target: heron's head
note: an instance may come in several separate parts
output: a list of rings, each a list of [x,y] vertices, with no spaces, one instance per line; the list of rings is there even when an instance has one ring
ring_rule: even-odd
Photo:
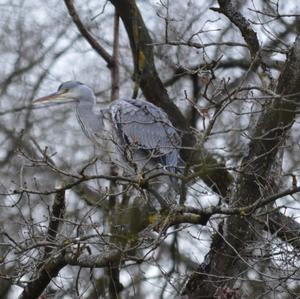
[[[60,102],[58,103],[73,102],[77,102],[90,104],[94,104],[95,102],[95,97],[93,92],[91,88],[84,84],[80,82],[76,81],[68,81],[61,84],[56,92],[46,96],[33,100],[33,104],[43,103]]]

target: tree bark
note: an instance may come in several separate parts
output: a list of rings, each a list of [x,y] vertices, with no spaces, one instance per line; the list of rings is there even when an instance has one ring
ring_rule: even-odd
[[[276,94],[281,95],[281,100],[274,99],[261,116],[255,128],[249,143],[249,149],[241,164],[240,175],[237,181],[236,190],[232,193],[231,200],[231,205],[237,207],[242,207],[251,204],[262,197],[270,181],[270,171],[280,147],[284,142],[296,116],[295,109],[300,100],[300,38],[298,36],[289,54],[284,68],[279,78],[276,90]],[[219,288],[229,287],[232,288],[238,279],[238,275],[243,272],[249,267],[245,253],[246,248],[248,244],[256,239],[255,232],[249,228],[254,224],[254,220],[251,216],[243,217],[234,215],[228,217],[217,235],[215,235],[210,251],[207,257],[207,262],[199,267],[198,271],[193,274],[186,287],[184,293],[190,298],[212,298]]]
[[[182,131],[183,147],[181,152],[182,158],[192,165],[199,165],[195,170],[204,182],[214,191],[223,196],[226,196],[228,188],[232,181],[232,177],[224,167],[224,165],[220,163],[209,153],[202,148],[195,148],[196,141],[194,134],[192,134],[187,121],[178,108],[171,100],[157,72],[154,61],[153,47],[153,43],[139,10],[134,0],[110,0],[115,7],[126,29],[131,47],[134,64],[134,79],[138,87],[140,87],[146,99],[156,105],[162,108],[168,115],[174,126]]]

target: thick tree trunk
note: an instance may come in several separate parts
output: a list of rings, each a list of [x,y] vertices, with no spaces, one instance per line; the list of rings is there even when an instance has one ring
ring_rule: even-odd
[[[300,38],[298,36],[290,52],[284,69],[279,78],[276,94],[281,95],[281,98],[275,98],[271,104],[266,108],[265,112],[260,118],[255,128],[250,141],[248,153],[243,159],[236,187],[231,196],[231,204],[234,206],[243,207],[253,203],[261,198],[268,187],[272,164],[275,163],[277,153],[280,147],[286,139],[287,134],[293,123],[296,115],[295,110],[296,105],[300,103]],[[258,231],[260,229],[254,222],[252,215],[238,216],[233,215],[227,218],[218,235],[215,236],[209,255],[209,259],[207,263],[199,268],[199,272],[193,274],[185,289],[184,293],[188,295],[188,298],[212,298],[218,289],[232,288],[242,273],[249,268],[245,251],[250,242],[256,241],[256,232],[251,229],[252,225],[256,225]]]

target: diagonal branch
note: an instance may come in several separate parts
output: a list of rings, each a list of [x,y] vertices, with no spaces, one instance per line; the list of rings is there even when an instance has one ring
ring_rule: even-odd
[[[34,280],[30,281],[18,299],[37,299],[42,293],[47,286],[53,278],[57,276],[60,270],[67,265],[77,266],[91,268],[102,268],[107,267],[113,265],[117,265],[120,261],[121,253],[117,250],[108,250],[98,255],[83,255],[78,257],[76,254],[64,254],[62,253],[54,257],[44,264],[43,270],[40,273],[38,278]]]
[[[37,277],[31,280],[24,289],[19,299],[35,299],[39,297],[50,283],[52,279],[58,275],[60,270],[67,265],[86,267],[91,268],[98,268],[111,267],[119,264],[121,258],[121,254],[119,250],[107,250],[98,255],[85,255],[87,254],[78,255],[78,252],[74,253],[66,253],[66,249],[64,247],[69,245],[69,243],[62,242],[62,246],[61,246],[58,254],[54,254],[53,249],[50,245],[46,245],[43,261],[37,271]],[[56,238],[59,227],[60,221],[63,215],[65,207],[65,191],[61,190],[56,194],[52,209],[52,215],[49,224],[47,236],[47,244],[53,242]]]
[[[61,269],[66,265],[66,263],[61,255],[54,257],[49,258],[52,251],[53,250],[51,246],[46,246],[44,255],[43,260],[44,261],[37,270],[37,277],[30,281],[24,289],[19,299],[33,299],[37,298],[41,295],[52,279],[56,277]],[[47,235],[47,241],[53,242],[56,238],[57,233],[61,218],[64,212],[65,204],[65,190],[61,190],[56,194],[52,209],[52,216],[49,223]]]
[[[297,221],[290,217],[286,216],[279,212],[275,212],[270,215],[269,220],[267,224],[267,229],[278,237],[283,241],[286,242],[295,248],[295,249],[300,250],[300,225]]]
[[[119,98],[120,77],[119,68],[119,16],[117,12],[118,11],[115,11],[114,22],[114,32],[113,37],[114,35],[113,46],[113,58],[114,64],[112,65],[111,72],[112,87],[111,90],[111,101],[113,101]]]
[[[232,181],[232,177],[222,165],[209,153],[203,149],[195,149],[196,140],[190,129],[187,121],[178,108],[171,100],[157,72],[154,61],[153,47],[153,43],[143,19],[137,6],[135,0],[111,0],[123,22],[130,42],[134,64],[134,76],[136,83],[141,89],[144,95],[147,100],[162,108],[168,115],[172,123],[183,132],[183,147],[188,148],[181,151],[182,157],[192,165],[200,165],[196,170],[203,181],[216,192],[225,197],[228,188]]]
[[[50,242],[53,242],[56,238],[61,220],[63,216],[65,209],[65,190],[63,189],[56,194],[54,202],[52,207],[52,211],[48,228],[47,236],[46,240]],[[46,245],[45,250],[44,260],[48,258],[52,250],[51,246],[47,246]]]
[[[79,31],[92,47],[106,62],[108,67],[110,68],[113,66],[114,62],[112,57],[98,42],[92,35],[84,25],[81,20],[75,8],[74,4],[74,0],[64,0],[65,4],[72,19],[74,23],[77,27]]]
[[[22,293],[19,298],[20,299],[37,299],[42,293],[51,281],[52,279],[56,277],[61,269],[65,266],[66,266],[66,261],[65,263],[64,259],[60,256],[50,260],[47,264],[44,265],[43,269],[39,274],[38,278],[29,282],[27,286],[24,289]]]
[[[175,104],[170,99],[167,92],[162,83],[157,72],[154,62],[153,43],[143,19],[137,6],[135,0],[111,0],[123,22],[126,29],[131,47],[134,64],[134,78],[139,87],[141,88],[147,100],[164,109],[171,119],[172,123],[176,125],[179,128],[185,130],[187,129],[185,118]]]
[[[252,59],[253,58],[255,58],[260,48],[259,43],[256,32],[252,29],[251,25],[241,13],[235,9],[233,5],[231,0],[218,0],[219,6],[221,7],[217,8],[212,8],[210,9],[221,13],[225,15],[232,23],[238,27],[244,39],[247,44],[250,51]]]

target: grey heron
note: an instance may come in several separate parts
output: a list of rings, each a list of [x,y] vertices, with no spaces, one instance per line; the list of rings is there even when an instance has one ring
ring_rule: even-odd
[[[133,99],[120,99],[112,102],[108,109],[104,109],[99,113],[95,113],[93,109],[96,103],[95,95],[91,88],[81,82],[75,81],[68,81],[61,84],[56,92],[44,97],[39,98],[33,101],[34,104],[56,101],[63,102],[76,102],[76,112],[77,118],[84,133],[94,142],[98,140],[105,126],[104,120],[108,119],[116,137],[117,135],[119,151],[124,159],[143,166],[150,165],[154,166],[161,165],[169,172],[174,174],[179,173],[183,163],[180,157],[181,136],[170,121],[166,113],[158,107],[151,103],[143,100]],[[170,180],[174,189],[178,192],[178,181],[175,176],[171,176]]]

